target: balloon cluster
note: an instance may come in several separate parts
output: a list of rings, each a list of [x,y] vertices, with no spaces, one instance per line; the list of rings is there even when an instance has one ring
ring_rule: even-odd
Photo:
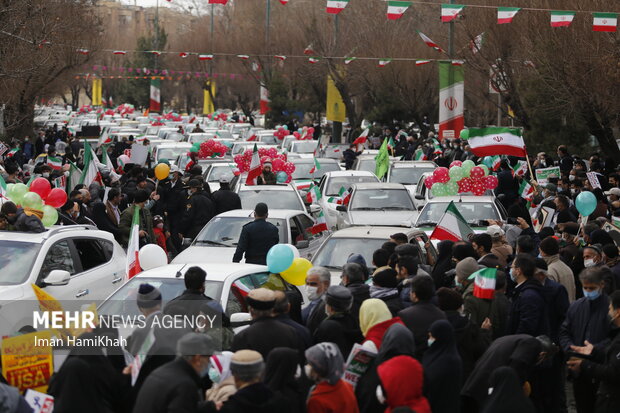
[[[483,164],[476,166],[474,162],[470,160],[463,161],[454,161],[450,164],[450,168],[439,167],[434,170],[433,175],[427,177],[424,182],[425,186],[429,189],[434,197],[447,196],[454,196],[458,194],[470,192],[477,196],[483,195],[486,190],[496,189],[498,182],[497,176],[489,175],[489,168]]]
[[[79,108],[78,113],[83,114],[85,114],[90,112],[93,110],[91,106],[89,105],[84,105]]]
[[[151,122],[151,126],[165,126],[165,123],[161,122],[161,118],[157,118],[155,121]]]
[[[299,128],[297,131],[293,132],[293,137],[294,135],[297,140],[312,140],[315,129],[311,127],[304,126],[303,128]]]
[[[268,269],[271,273],[279,273],[287,283],[298,286],[304,285],[307,271],[312,267],[312,263],[305,258],[301,258],[298,249],[290,244],[275,244],[268,252],[266,258]]]
[[[226,145],[220,142],[213,140],[209,140],[204,142],[200,143],[195,143],[192,148],[192,152],[196,144],[198,144],[198,157],[201,159],[211,158],[218,157],[223,157],[229,149]]]
[[[133,105],[125,103],[120,105],[115,109],[117,113],[121,114],[122,115],[129,114],[133,114],[135,109]]]
[[[12,184],[7,185],[6,197],[18,206],[43,212],[42,222],[45,227],[49,227],[56,224],[58,218],[58,214],[56,209],[64,205],[67,200],[67,194],[62,188],[52,188],[48,180],[44,178],[37,178],[31,182],[30,187],[22,183]]]
[[[289,135],[288,126],[286,125],[282,126],[276,126],[276,131],[274,134],[274,136],[278,138],[279,140],[283,140],[285,137]]]
[[[276,179],[278,183],[287,183],[291,182],[295,167],[294,163],[287,162],[287,158],[285,154],[278,154],[277,149],[275,148],[263,148],[258,148],[258,153],[260,157],[261,168],[266,162],[270,162],[272,166],[272,170],[276,175]],[[253,152],[250,148],[243,153],[235,156],[234,160],[240,172],[248,172],[250,168]]]
[[[178,114],[173,112],[170,112],[166,114],[165,113],[164,118],[165,120],[177,122],[181,122],[183,121],[182,117]]]

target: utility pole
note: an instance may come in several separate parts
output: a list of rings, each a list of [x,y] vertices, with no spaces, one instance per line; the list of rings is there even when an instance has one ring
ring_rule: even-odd
[[[342,137],[342,122],[333,121],[332,137],[331,141],[335,143],[341,143]],[[338,55],[339,27],[339,16],[340,15],[336,14],[334,20],[334,45],[335,55]]]

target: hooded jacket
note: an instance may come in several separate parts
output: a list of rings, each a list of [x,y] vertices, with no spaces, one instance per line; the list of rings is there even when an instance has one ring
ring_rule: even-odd
[[[359,411],[352,387],[341,379],[335,385],[331,385],[326,381],[318,383],[311,391],[307,404],[307,413],[359,413]],[[255,410],[251,409],[247,412]]]
[[[428,401],[424,396],[422,391],[423,387],[423,369],[419,362],[412,357],[403,355],[404,356],[397,356],[379,365],[377,370],[381,382],[388,407],[385,409],[385,413],[390,413],[395,409],[399,407],[408,407],[417,413],[431,413],[431,409]]]

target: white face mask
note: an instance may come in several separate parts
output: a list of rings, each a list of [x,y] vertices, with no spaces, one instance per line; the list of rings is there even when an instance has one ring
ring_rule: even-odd
[[[308,364],[307,363],[304,367],[304,372],[307,378],[311,379],[312,381],[312,377],[311,375],[312,371],[312,367]]]
[[[585,260],[584,261],[584,267],[588,268],[596,265],[596,262],[592,259],[587,259]]]
[[[42,175],[44,178],[48,178],[50,175],[50,173],[46,172],[44,173],[42,173]]]
[[[376,397],[380,404],[386,404],[386,399],[383,393],[383,391],[381,385],[378,385],[376,389]]]
[[[311,286],[307,285],[305,286],[306,290],[306,293],[309,300],[313,301],[320,297],[320,296],[318,293],[318,287],[316,286]]]
[[[575,175],[569,175],[569,181],[573,181],[577,178],[576,177]]]

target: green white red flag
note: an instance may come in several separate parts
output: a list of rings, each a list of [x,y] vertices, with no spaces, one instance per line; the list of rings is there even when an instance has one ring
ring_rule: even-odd
[[[128,278],[130,279],[141,271],[139,260],[139,237],[140,215],[140,207],[134,204],[134,209],[127,251],[127,261],[126,270]]]
[[[441,4],[441,20],[445,23],[450,22],[456,19],[465,6],[461,5],[453,4]]]
[[[464,127],[464,78],[463,67],[452,63],[443,61],[438,63],[439,69],[439,135],[440,139],[451,138],[459,138],[460,132]]]
[[[309,172],[309,173],[313,174],[320,170],[321,168],[321,166],[317,158],[314,158],[314,165],[310,171]]]
[[[4,179],[0,173],[0,198],[5,199],[7,199],[7,185]]]
[[[322,197],[321,191],[317,185],[311,184],[308,191],[306,195],[306,201],[312,204],[316,204]]]
[[[396,20],[402,17],[402,16],[407,10],[412,3],[408,1],[388,1],[387,18],[391,20]]]
[[[83,184],[87,187],[94,182],[96,182],[102,185],[102,181],[97,164],[98,160],[88,141],[84,141],[84,168],[81,175],[79,183]]]
[[[516,14],[519,12],[520,8],[514,7],[498,7],[497,25],[498,24],[504,24],[511,23]]]
[[[528,167],[527,162],[523,160],[518,160],[516,164],[512,167],[513,171],[513,174],[519,176],[523,176],[527,173]]]
[[[519,190],[519,195],[524,199],[528,201],[532,201],[534,194],[534,188],[524,179],[521,184]]]
[[[62,169],[62,159],[54,157],[48,156],[47,159],[47,165],[49,165],[53,170],[57,170],[57,171]]]
[[[492,170],[496,171],[499,169],[501,162],[501,156],[500,156],[497,155],[492,157]]]
[[[604,32],[616,32],[617,28],[617,13],[593,13],[593,31]]]
[[[497,269],[495,268],[483,268],[470,275],[467,279],[474,279],[474,288],[473,295],[478,298],[483,299],[493,299],[495,292]]]
[[[504,155],[522,157],[526,157],[525,143],[521,134],[521,130],[516,128],[489,127],[487,128],[468,128],[469,136],[466,142],[470,147],[473,154],[479,157],[498,155]]]
[[[315,223],[310,229],[311,234],[317,234],[324,231],[327,231],[328,229],[327,223],[324,215],[323,211],[320,211],[316,218]]]
[[[326,12],[330,14],[338,14],[348,5],[349,1],[350,0],[328,0],[327,5]]]
[[[437,45],[439,44],[436,43],[426,35],[419,31],[417,31],[422,40],[424,41],[426,45],[440,52],[441,52],[445,51]]]
[[[427,157],[424,152],[421,148],[418,148],[414,153],[414,160],[418,161],[427,160]]]
[[[360,135],[360,136],[353,141],[353,144],[358,145],[364,145],[367,141],[367,140],[369,133],[370,128],[366,128]]]
[[[380,67],[384,67],[388,64],[391,63],[392,59],[380,59],[378,65]]]
[[[429,63],[432,61],[430,60],[416,60],[415,65],[418,66],[424,65]]]
[[[262,168],[258,151],[257,145],[255,144],[253,149],[253,153],[249,170],[246,182],[246,185],[256,185],[258,176],[262,173]]]
[[[344,64],[347,65],[356,60],[358,59],[355,57],[348,57],[344,59]]]
[[[434,229],[430,236],[430,239],[443,240],[459,241],[463,240],[467,241],[470,234],[474,233],[458,210],[455,204],[451,201],[446,210]]]
[[[575,16],[576,12],[566,11],[551,11],[550,14],[551,19],[550,21],[551,27],[569,27],[572,22]]]

